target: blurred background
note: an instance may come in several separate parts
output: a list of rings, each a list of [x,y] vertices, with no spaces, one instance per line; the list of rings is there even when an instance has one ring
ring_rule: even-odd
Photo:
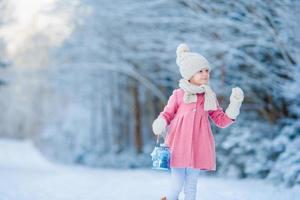
[[[228,107],[231,88],[238,86],[244,90],[245,98],[237,123],[226,129],[219,129],[212,124],[217,150],[217,171],[215,175],[225,177],[262,179],[292,187],[300,183],[300,15],[300,1],[292,0],[255,0],[251,1],[239,0],[232,1],[218,0],[82,0],[32,0],[28,1],[8,0],[0,0],[0,140],[30,140],[45,158],[54,162],[70,165],[76,164],[98,168],[131,169],[152,167],[150,154],[155,145],[155,139],[151,127],[152,123],[164,106],[173,89],[177,88],[180,77],[179,70],[175,62],[177,45],[182,42],[186,42],[192,50],[205,56],[213,67],[210,82],[224,110]]]

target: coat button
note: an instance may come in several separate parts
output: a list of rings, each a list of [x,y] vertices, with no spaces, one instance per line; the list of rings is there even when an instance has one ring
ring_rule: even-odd
[[[196,112],[196,109],[193,109],[193,112]]]

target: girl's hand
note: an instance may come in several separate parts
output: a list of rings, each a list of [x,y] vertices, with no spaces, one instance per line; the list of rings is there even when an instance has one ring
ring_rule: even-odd
[[[228,107],[225,112],[229,118],[230,117],[232,119],[236,119],[237,117],[240,113],[240,108],[244,99],[244,94],[241,88],[237,87],[236,87],[232,89],[232,92],[230,98],[230,103]]]
[[[163,133],[167,125],[166,121],[160,116],[155,120],[154,121],[152,125],[152,129],[155,135],[159,135]]]
[[[244,94],[242,89],[238,87],[234,87],[236,88],[232,88],[232,92],[230,98],[230,102],[242,102],[244,99]]]

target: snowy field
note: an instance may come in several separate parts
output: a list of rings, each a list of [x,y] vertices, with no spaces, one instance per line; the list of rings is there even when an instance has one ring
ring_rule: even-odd
[[[0,200],[103,200],[152,200],[159,199],[163,191],[165,191],[168,185],[168,173],[158,172],[150,170],[124,170],[102,169],[96,169],[74,166],[64,166],[51,163],[43,158],[30,142],[23,142],[1,139],[0,144]],[[200,176],[198,186],[198,193],[197,200],[293,200],[300,199],[300,187],[290,189],[286,189],[282,187],[276,187],[266,182],[254,180],[244,180],[224,179]]]

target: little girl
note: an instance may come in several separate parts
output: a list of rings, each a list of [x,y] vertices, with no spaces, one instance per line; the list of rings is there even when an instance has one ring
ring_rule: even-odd
[[[191,52],[186,44],[180,44],[177,48],[177,57],[176,62],[180,69],[180,73],[183,77],[179,82],[179,89],[175,89],[169,99],[167,104],[154,122],[152,126],[154,134],[158,135],[163,133],[168,125],[168,133],[165,140],[171,151],[170,165],[171,169],[171,186],[166,196],[161,200],[177,200],[180,192],[184,187],[184,192],[185,200],[195,200],[196,196],[198,175],[201,170],[205,170],[216,171],[215,147],[214,138],[212,133],[208,115],[216,125],[221,128],[227,127],[233,123],[238,115],[244,96],[243,91],[237,87],[232,89],[229,106],[224,113],[219,104],[215,94],[208,84],[211,68],[207,60],[199,54]]]

